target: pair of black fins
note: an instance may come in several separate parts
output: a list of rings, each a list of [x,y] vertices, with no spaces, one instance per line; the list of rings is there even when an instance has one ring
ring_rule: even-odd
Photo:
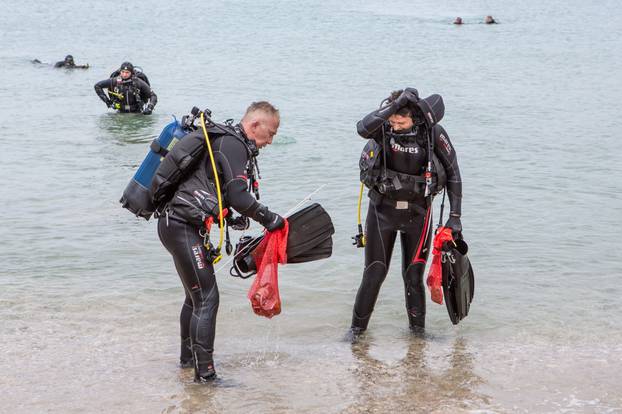
[[[317,203],[313,203],[287,217],[289,228],[286,252],[287,256],[287,263],[301,263],[314,261],[330,257],[332,253],[334,228],[331,218],[321,205]],[[254,238],[247,236],[243,237],[236,247],[234,264],[231,270],[232,275],[245,278],[253,275],[256,271],[254,252],[264,235]]]
[[[442,254],[442,284],[444,297],[451,322],[455,325],[468,315],[469,310],[474,294],[474,274],[473,269],[467,255],[468,249],[467,243],[462,239],[458,239],[453,243],[445,243]]]

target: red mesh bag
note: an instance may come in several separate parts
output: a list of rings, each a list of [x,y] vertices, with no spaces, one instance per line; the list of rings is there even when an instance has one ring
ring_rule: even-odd
[[[443,244],[449,241],[453,241],[452,232],[451,228],[443,227],[439,227],[436,232],[433,243],[433,259],[428,274],[426,283],[430,290],[432,302],[433,301],[441,305],[443,302],[442,277],[442,266],[441,257]]]
[[[257,274],[247,296],[251,302],[253,310],[257,315],[264,316],[268,318],[278,315],[281,311],[281,304],[278,287],[278,263],[285,264],[287,260],[286,252],[288,232],[288,224],[285,220],[285,225],[282,229],[267,233],[253,254],[257,267]]]

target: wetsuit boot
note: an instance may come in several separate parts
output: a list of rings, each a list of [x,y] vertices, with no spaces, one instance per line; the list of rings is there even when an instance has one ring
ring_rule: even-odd
[[[425,296],[425,286],[423,282],[423,274],[425,267],[425,262],[418,264],[411,264],[407,266],[403,275],[405,286],[405,301],[410,330],[415,334],[423,334],[425,326],[426,305]],[[426,254],[421,260],[428,259]]]
[[[190,368],[194,366],[194,362],[193,357],[191,346],[191,341],[189,337],[184,339],[184,338],[181,339],[180,360],[180,368]]]
[[[421,283],[408,283],[407,281],[405,294],[406,298],[406,308],[410,330],[415,334],[421,334],[424,332],[426,311],[425,294],[425,289]],[[422,277],[416,277],[416,280],[422,281]]]
[[[200,345],[194,344],[192,347],[194,357],[195,367],[195,377],[194,381],[200,383],[212,381],[216,378],[216,372],[214,368],[213,358],[212,353],[208,351]]]
[[[412,333],[416,335],[424,334],[425,329],[425,313],[421,314],[416,313],[413,309],[407,310],[409,322],[409,327]]]
[[[353,344],[356,343],[367,328],[371,315],[367,315],[366,317],[362,318],[357,315],[356,311],[353,311],[353,314],[351,326],[344,338],[344,341],[349,342]]]

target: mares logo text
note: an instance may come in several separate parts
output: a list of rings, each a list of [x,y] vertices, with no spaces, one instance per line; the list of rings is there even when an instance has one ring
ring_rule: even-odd
[[[400,145],[396,143],[392,143],[391,146],[392,150],[395,152],[413,153],[416,154],[420,151],[418,147],[405,147]]]
[[[205,267],[205,261],[203,253],[201,249],[201,244],[197,244],[192,246],[192,252],[196,262],[198,269],[204,269]]]

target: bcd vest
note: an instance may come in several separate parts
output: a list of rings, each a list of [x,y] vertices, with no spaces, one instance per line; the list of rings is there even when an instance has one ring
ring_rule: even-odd
[[[158,209],[170,201],[177,191],[177,198],[173,203],[185,207],[187,214],[183,214],[194,224],[201,224],[206,216],[218,216],[218,206],[216,189],[211,176],[205,170],[195,171],[199,165],[207,163],[209,155],[206,146],[205,137],[201,128],[190,133],[178,142],[164,158],[155,173],[151,186],[152,201]],[[243,143],[248,152],[249,158],[249,167],[248,176],[251,181],[255,179],[254,174],[255,159],[256,153],[234,127],[221,125],[207,127],[210,143],[225,135],[232,135],[231,139],[238,139]]]
[[[360,181],[370,189],[374,189],[389,198],[394,198],[393,193],[400,191],[401,193],[408,192],[408,201],[424,198],[425,193],[426,181],[424,175],[415,175],[403,173],[386,167],[383,161],[383,149],[381,144],[371,138],[363,149],[359,163],[360,173]],[[445,169],[432,149],[432,160],[433,164],[431,194],[434,195],[442,191],[446,184],[447,178]],[[429,146],[425,145],[426,151]]]

